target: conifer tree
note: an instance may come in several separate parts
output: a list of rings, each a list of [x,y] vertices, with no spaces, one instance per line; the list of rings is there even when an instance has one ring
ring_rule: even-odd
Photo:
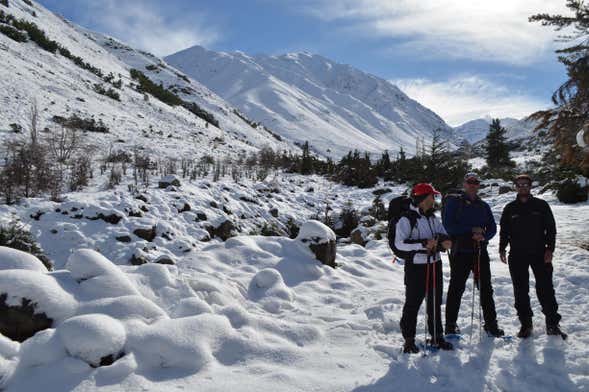
[[[502,127],[499,119],[493,119],[490,125],[488,134],[486,138],[486,156],[487,166],[491,169],[495,169],[514,166],[513,161],[510,160],[509,155],[509,148],[505,134],[506,134],[506,130]]]

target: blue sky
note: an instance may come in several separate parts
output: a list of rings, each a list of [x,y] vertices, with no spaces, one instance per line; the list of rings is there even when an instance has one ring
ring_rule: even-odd
[[[566,76],[553,51],[560,45],[553,42],[556,34],[549,29],[528,23],[527,16],[539,12],[566,12],[563,0],[495,0],[491,3],[468,0],[234,0],[201,1],[177,0],[160,1],[150,0],[40,0],[46,7],[85,27],[109,34],[130,44],[163,56],[196,44],[215,50],[273,54],[298,51],[317,53],[339,62],[348,64],[392,81],[413,98],[437,112],[452,126],[487,115],[498,117],[520,117],[550,105],[549,97]]]

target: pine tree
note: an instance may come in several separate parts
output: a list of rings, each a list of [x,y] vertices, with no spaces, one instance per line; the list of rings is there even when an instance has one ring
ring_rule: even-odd
[[[569,42],[573,45],[556,51],[559,55],[559,61],[566,67],[568,80],[555,91],[551,99],[555,107],[532,114],[530,119],[539,121],[536,131],[547,128],[554,139],[554,146],[560,156],[560,163],[565,166],[576,167],[585,175],[589,177],[589,152],[580,150],[575,144],[575,135],[584,125],[589,124],[589,5],[582,0],[567,0],[566,6],[572,11],[573,15],[559,15],[539,14],[529,17],[529,22],[539,22],[544,26],[551,26],[557,31],[561,31],[566,28],[573,33],[558,36],[560,42]]]
[[[302,148],[302,155],[300,173],[304,175],[312,174],[313,170],[313,159],[311,155],[310,154],[310,150],[308,141],[305,141]]]
[[[513,161],[510,160],[509,155],[509,148],[505,134],[506,134],[506,130],[502,127],[499,119],[493,119],[490,125],[488,134],[486,138],[486,156],[487,166],[491,169],[496,169],[514,166]]]

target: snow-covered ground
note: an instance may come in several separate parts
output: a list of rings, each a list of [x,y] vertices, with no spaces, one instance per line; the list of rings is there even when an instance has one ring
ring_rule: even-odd
[[[151,189],[145,192],[150,204],[145,217],[125,217],[117,224],[81,219],[49,211],[37,220],[27,218],[33,231],[56,264],[56,271],[48,274],[37,270],[0,272],[2,287],[15,286],[14,276],[21,276],[22,281],[58,282],[57,288],[47,283],[46,290],[60,294],[61,301],[41,304],[56,315],[57,325],[22,344],[0,340],[0,378],[6,391],[44,390],[49,391],[191,390],[370,391],[412,390],[537,390],[585,390],[589,388],[589,329],[583,316],[589,311],[589,255],[586,231],[589,204],[562,205],[550,194],[545,195],[554,211],[559,229],[554,280],[564,327],[570,334],[568,342],[544,335],[544,322],[532,287],[531,293],[536,329],[533,339],[509,342],[488,338],[460,341],[456,351],[438,353],[429,357],[401,355],[399,322],[404,296],[403,267],[393,262],[386,240],[372,240],[366,246],[338,244],[337,270],[319,264],[301,241],[284,237],[240,236],[225,241],[197,242],[195,220],[177,217],[200,209],[215,220],[208,192],[216,193],[238,215],[249,211],[253,216],[268,208],[260,196],[260,207],[239,199],[235,184],[221,181],[206,189],[187,183],[178,191]],[[319,179],[288,175],[276,177],[280,191],[273,194],[282,216],[291,214],[303,220],[317,212],[309,204],[320,204],[326,194],[339,195],[333,206],[338,210],[348,198],[360,209],[369,205],[373,197],[371,191],[332,185]],[[497,238],[490,245],[498,319],[509,335],[518,329],[508,268],[497,260]],[[86,209],[124,212],[128,197],[123,192],[95,196],[72,193],[61,207],[65,210],[86,198]],[[131,243],[120,243],[111,238],[134,228],[133,221],[157,222],[157,236],[151,244],[131,235]],[[170,255],[176,265],[147,264],[131,267],[127,259],[134,249],[150,245],[149,256]],[[34,211],[56,207],[40,200],[30,200],[26,206],[1,208],[0,214],[4,219],[13,214],[25,219]],[[471,291],[466,291],[459,323],[465,334],[469,335]],[[496,218],[514,194],[494,195],[488,197]],[[95,368],[89,366],[106,353],[127,353],[112,365]],[[174,200],[192,202],[193,210],[181,213],[166,204]],[[189,238],[194,245],[188,253],[176,248]],[[166,225],[170,239],[162,238],[159,224]],[[107,259],[91,251],[77,251],[81,248],[98,249]],[[449,277],[448,265],[444,259],[445,285]],[[424,331],[421,313],[417,331]],[[395,195],[404,187],[392,187]],[[254,225],[245,218],[243,226]]]

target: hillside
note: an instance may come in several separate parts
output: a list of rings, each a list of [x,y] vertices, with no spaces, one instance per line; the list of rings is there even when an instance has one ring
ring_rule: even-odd
[[[293,146],[281,141],[262,128],[256,128],[236,114],[236,109],[196,81],[192,80],[154,56],[131,48],[110,38],[87,31],[59,17],[37,4],[11,0],[9,8],[0,4],[0,9],[6,17],[33,23],[44,33],[47,39],[60,46],[58,50],[54,48],[44,49],[30,38],[27,42],[19,42],[0,33],[0,131],[0,138],[10,137],[12,127],[28,127],[27,113],[32,102],[37,101],[40,129],[57,127],[54,115],[69,119],[72,115],[104,124],[102,131],[92,133],[92,142],[101,150],[107,150],[112,144],[115,149],[128,150],[138,146],[160,156],[188,157],[196,158],[213,153],[230,156],[254,150],[267,145],[275,149],[292,149]],[[171,105],[137,90],[138,81],[131,78],[130,70],[134,68],[142,72],[155,84],[163,83],[163,88],[174,92],[188,104],[195,103],[204,115],[199,116],[177,104]]]
[[[321,56],[305,53],[294,53],[277,56],[259,55],[251,56],[241,52],[227,53],[210,51],[198,45],[167,57],[166,61],[202,83],[240,109],[249,117],[264,124],[283,137],[300,142],[307,140],[321,154],[339,157],[354,148],[374,152],[380,152],[385,149],[397,152],[401,146],[407,151],[414,151],[417,138],[431,139],[431,132],[439,127],[449,136],[451,129],[438,115],[411,99],[395,86],[385,80],[347,65],[337,63]]]

